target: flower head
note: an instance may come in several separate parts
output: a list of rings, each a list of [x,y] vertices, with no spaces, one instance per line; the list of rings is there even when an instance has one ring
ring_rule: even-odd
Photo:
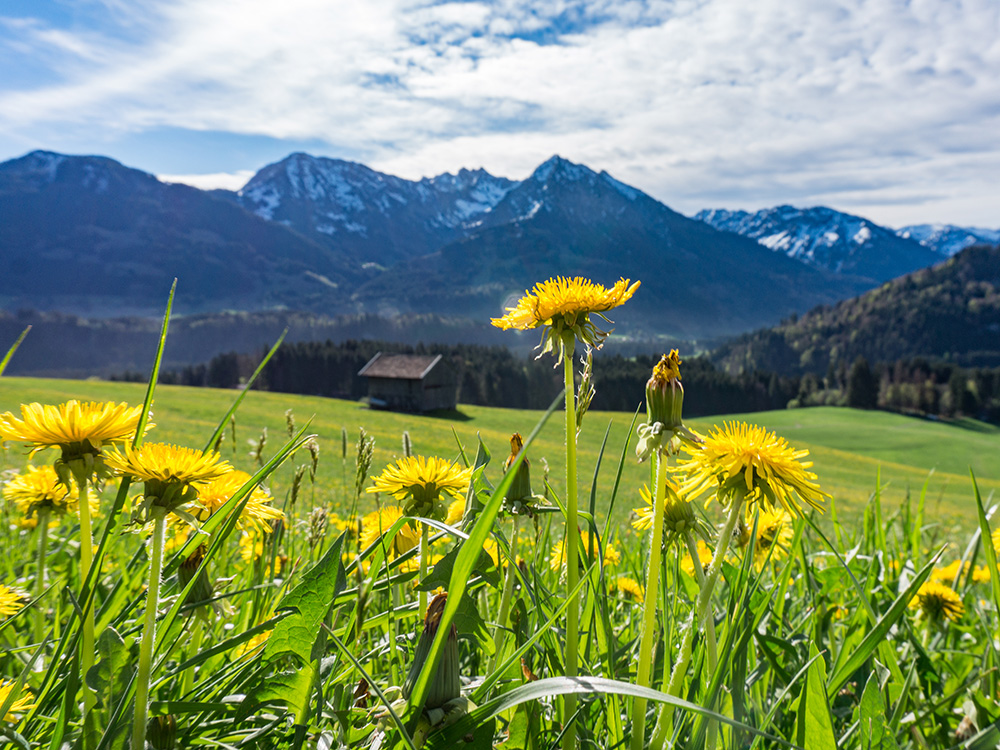
[[[443,459],[435,457],[411,456],[401,458],[394,464],[386,467],[380,475],[373,478],[374,484],[366,490],[370,493],[386,493],[405,503],[404,515],[431,517],[439,520],[446,518],[448,509],[440,494],[444,493],[455,499],[464,497],[472,476],[472,468],[463,469]]]
[[[563,335],[569,333],[590,346],[599,347],[608,333],[598,329],[590,319],[590,314],[594,313],[607,320],[602,313],[622,305],[631,298],[640,282],[630,284],[630,280],[622,278],[609,289],[581,277],[556,277],[537,284],[521,298],[513,308],[508,308],[504,317],[491,319],[492,324],[502,329],[527,330],[545,326],[546,330],[541,344],[542,354],[559,349],[559,362],[563,355]]]
[[[682,415],[684,392],[681,382],[680,367],[681,361],[675,348],[654,366],[651,377],[646,384],[646,404],[647,422],[637,427],[638,437],[636,451],[639,462],[643,461],[656,451],[676,454],[683,440],[693,443],[701,442],[701,436],[684,426]]]
[[[215,452],[206,453],[198,450],[162,443],[145,443],[136,449],[126,442],[123,453],[115,450],[107,455],[106,462],[109,468],[144,482],[143,502],[138,511],[147,511],[152,505],[158,505],[176,513],[187,514],[198,496],[198,488],[231,471],[232,467]]]
[[[205,521],[234,496],[252,477],[247,473],[239,470],[233,470],[222,475],[199,487],[197,503],[202,508],[192,513],[201,521]],[[271,521],[284,519],[283,511],[271,506],[272,497],[265,489],[258,484],[251,492],[237,522],[237,527],[243,530],[251,530],[266,534],[272,531]]]
[[[760,508],[758,512],[756,537],[754,543],[754,563],[759,568],[769,559],[779,559],[787,555],[793,534],[792,523],[792,518],[782,507],[772,508]],[[753,518],[748,516],[746,520],[748,528],[753,529]]]
[[[461,522],[464,516],[465,508],[465,499],[458,499],[451,502],[448,507],[447,515],[445,519],[445,523],[450,526],[456,526]]]
[[[916,594],[909,604],[911,608],[918,609],[923,617],[932,622],[940,624],[945,618],[955,622],[959,621],[964,614],[965,609],[960,596],[950,587],[934,581],[927,581],[921,585]]]
[[[637,601],[641,603],[644,601],[644,591],[642,585],[632,578],[624,576],[620,576],[615,581],[615,586],[619,592],[630,595]]]
[[[20,611],[25,605],[29,599],[28,595],[23,591],[19,589],[0,584],[0,621],[4,620]]]
[[[690,503],[678,494],[678,488],[668,480],[665,486],[663,521],[664,542],[668,543],[683,538],[687,531],[693,531],[703,536],[708,532],[697,517]],[[652,528],[654,515],[653,498],[647,486],[643,486],[638,493],[646,505],[632,509],[637,517],[632,523],[633,527],[640,531],[645,531]]]
[[[406,515],[400,507],[387,505],[363,517],[360,543],[363,550],[371,546],[401,518]],[[394,537],[388,551],[390,559],[406,553],[417,547],[420,541],[420,532],[413,524],[406,522]]]
[[[57,468],[64,466],[88,476],[95,472],[103,474],[100,457],[103,446],[132,440],[138,427],[143,407],[129,407],[126,403],[98,402],[81,402],[71,400],[57,406],[34,403],[21,405],[21,419],[8,412],[0,416],[0,430],[6,439],[32,444],[34,451],[56,446],[62,450],[61,463]],[[154,425],[148,424],[147,429]]]
[[[5,716],[0,718],[7,722],[14,722],[18,720],[16,715],[30,710],[36,707],[31,703],[32,697],[30,690],[22,689],[20,692],[20,697],[16,698],[10,706]],[[8,681],[0,680],[0,705],[4,704],[17,684],[14,680]]]
[[[12,478],[3,488],[3,497],[28,518],[32,518],[40,511],[48,511],[58,515],[78,512],[79,494],[75,480],[70,478],[68,483],[63,483],[53,466],[46,465],[41,467],[28,466],[26,471]],[[89,502],[91,510],[97,511],[97,499],[88,491]]]
[[[697,540],[697,551],[699,562],[703,572],[707,572],[713,558],[714,552],[702,539]],[[689,553],[682,558],[680,565],[683,571],[692,578],[696,577],[694,563]]]
[[[684,446],[689,454],[673,471],[683,474],[682,492],[691,496],[713,489],[719,501],[725,504],[735,495],[741,495],[749,502],[770,509],[780,504],[790,513],[803,514],[802,502],[821,511],[824,497],[830,497],[815,484],[816,475],[808,470],[813,464],[799,460],[808,455],[808,450],[793,450],[784,439],[755,425],[733,422],[725,423],[723,428],[713,428],[700,447]]]

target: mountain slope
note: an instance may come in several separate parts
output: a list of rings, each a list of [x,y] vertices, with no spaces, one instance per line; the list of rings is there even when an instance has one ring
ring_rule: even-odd
[[[95,314],[155,313],[162,310],[173,278],[179,278],[177,309],[182,312],[235,308],[255,309],[279,306],[307,307],[330,294],[332,286],[349,283],[348,259],[281,226],[264,220],[235,205],[188,186],[160,183],[155,177],[102,157],[76,157],[38,151],[0,165],[0,245],[5,271],[0,277],[0,303],[6,308],[57,309]]]
[[[353,298],[370,309],[429,309],[448,314],[464,308],[477,315],[496,315],[534,283],[555,275],[583,275],[608,285],[623,275],[644,283],[632,302],[610,316],[620,323],[619,330],[686,336],[703,336],[737,332],[822,302],[832,302],[871,286],[868,281],[834,275],[771,252],[752,241],[684,217],[645,194],[585,167],[554,156],[507,194],[483,220],[479,230],[427,257],[395,267],[361,287]]]
[[[385,266],[431,252],[464,234],[466,225],[478,221],[491,210],[516,183],[481,170],[462,170],[456,175],[446,174],[414,181],[380,173],[360,164],[296,153],[259,171],[238,194],[239,202],[262,218],[289,226],[315,241],[348,254],[358,265],[371,264]]]
[[[977,244],[1000,244],[1000,230],[993,230],[970,227],[963,227],[947,224],[922,224],[902,227],[896,233],[901,237],[917,241],[922,245],[946,257],[950,257],[965,248]]]
[[[823,207],[800,209],[785,205],[750,213],[718,209],[701,211],[694,217],[720,230],[734,232],[756,240],[764,246],[820,268],[839,273],[848,273],[884,281],[940,261],[941,257],[933,250],[866,219]]]
[[[769,329],[746,334],[719,348],[712,357],[730,372],[760,369],[786,374],[823,373],[831,363],[840,360],[849,363],[861,355],[871,362],[890,361],[908,357],[941,357],[967,366],[1000,366],[1000,247],[972,246],[934,267],[923,269],[887,283],[856,298],[843,301],[831,307],[819,307],[802,316]]]

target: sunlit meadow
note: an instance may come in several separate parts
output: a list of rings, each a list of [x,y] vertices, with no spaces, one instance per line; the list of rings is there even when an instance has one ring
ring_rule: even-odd
[[[269,396],[268,430],[242,420],[252,391],[213,394],[194,414],[160,408],[152,385],[134,403],[76,398],[22,405],[0,416],[5,462],[0,489],[0,741],[20,748],[525,748],[991,748],[1000,745],[998,674],[1000,579],[989,511],[996,477],[951,474],[948,505],[937,502],[922,481],[886,461],[886,471],[913,489],[888,501],[877,461],[865,466],[870,498],[846,511],[837,502],[850,471],[828,479],[791,435],[742,421],[685,422],[682,358],[670,351],[652,371],[637,416],[620,415],[614,429],[588,409],[592,381],[587,358],[599,356],[609,319],[640,287],[625,278],[607,288],[581,278],[540,282],[493,325],[539,333],[542,354],[563,370],[565,387],[546,414],[510,413],[502,428],[473,435],[444,419],[425,419],[411,433],[402,419],[390,445],[355,423],[335,432],[296,409],[304,400]],[[971,511],[961,524],[952,517],[961,497]]]

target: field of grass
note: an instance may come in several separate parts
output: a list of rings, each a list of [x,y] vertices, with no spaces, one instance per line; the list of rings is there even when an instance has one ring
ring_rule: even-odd
[[[975,527],[975,508],[968,471],[972,466],[985,499],[1000,490],[1000,428],[968,420],[952,424],[888,414],[829,407],[725,416],[690,421],[694,428],[704,432],[726,419],[743,419],[775,430],[795,447],[809,449],[823,488],[834,495],[841,520],[849,523],[872,495],[880,468],[884,505],[891,513],[911,493],[915,499],[927,480],[928,521],[942,523],[942,533],[966,532]],[[355,443],[361,426],[376,439],[373,471],[378,471],[401,452],[401,435],[408,430],[416,454],[457,457],[459,440],[472,459],[479,435],[493,455],[494,479],[507,450],[508,436],[516,430],[527,436],[543,413],[461,405],[457,412],[442,416],[421,416],[373,411],[356,402],[263,392],[250,392],[237,414],[235,447],[228,429],[222,453],[240,468],[253,469],[249,441],[256,441],[266,426],[268,435],[265,457],[274,454],[287,437],[284,413],[290,409],[299,425],[312,418],[310,430],[319,436],[321,455],[315,502],[343,508],[353,483]],[[238,393],[231,391],[162,386],[157,388],[151,439],[201,447]],[[598,481],[597,508],[604,515],[632,414],[593,411],[587,415],[580,439],[579,460],[583,507],[587,506],[592,477],[607,427],[611,428]],[[69,399],[142,401],[145,387],[139,384],[18,378],[1,378],[0,383],[0,411],[15,410],[24,402],[58,403]],[[539,490],[545,462],[549,465],[551,486],[561,497],[564,485],[562,413],[554,413],[531,450],[533,480]],[[634,489],[648,479],[648,469],[636,463],[631,446],[626,457],[622,486],[630,489],[617,499],[615,518],[624,521],[629,509],[638,503]],[[292,469],[281,469],[274,482],[280,495]],[[342,452],[342,427],[349,433],[346,461]]]

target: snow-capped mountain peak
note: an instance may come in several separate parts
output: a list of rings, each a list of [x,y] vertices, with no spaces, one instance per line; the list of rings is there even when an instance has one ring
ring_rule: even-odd
[[[994,244],[1000,244],[1000,229],[994,230],[976,227],[964,227],[947,224],[922,224],[902,227],[896,233],[901,237],[917,241],[922,245],[943,255],[949,257],[972,245],[981,243]]]

